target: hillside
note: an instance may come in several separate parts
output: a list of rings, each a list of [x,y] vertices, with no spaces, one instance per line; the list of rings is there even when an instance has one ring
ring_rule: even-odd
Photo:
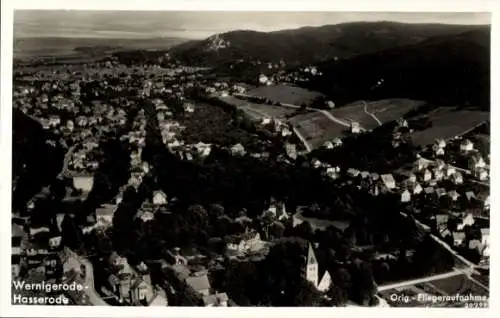
[[[271,32],[261,32],[240,30],[214,35],[204,40],[190,41],[174,47],[170,51],[173,56],[186,63],[212,65],[242,59],[256,59],[265,62],[278,62],[283,59],[288,64],[314,63],[336,57],[342,59],[407,45],[412,45],[433,37],[453,35],[480,28],[476,26],[469,26],[430,24],[407,24],[391,22],[357,22],[317,27],[307,27],[291,30],[286,30]]]
[[[46,143],[48,136],[47,132],[42,129],[41,125],[21,112],[17,109],[13,109],[12,120],[13,129],[12,142],[13,146],[12,155],[12,177],[17,180],[17,186],[12,198],[12,205],[13,211],[17,211],[23,207],[29,199],[39,191],[44,186],[50,183],[61,169],[64,154],[64,150],[60,147],[52,147]]]
[[[489,109],[490,89],[490,29],[486,27],[450,36],[436,37],[423,41],[417,45],[405,46],[356,57],[347,60],[326,62],[318,67],[324,74],[313,78],[304,86],[328,95],[339,105],[362,99],[371,100],[400,97],[426,101],[442,105],[470,105],[485,110]],[[377,85],[382,78],[383,82]]]

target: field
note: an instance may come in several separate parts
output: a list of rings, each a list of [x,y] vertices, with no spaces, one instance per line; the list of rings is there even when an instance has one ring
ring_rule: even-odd
[[[490,121],[490,116],[489,112],[466,110],[456,110],[452,108],[439,108],[425,116],[432,122],[432,127],[421,131],[414,132],[412,135],[413,142],[417,145],[422,146],[430,145],[438,138],[448,139],[460,135],[462,135],[485,122]]]
[[[368,112],[373,114],[382,124],[396,120],[410,111],[423,105],[423,102],[419,101],[404,99],[385,99],[380,101],[366,102]],[[371,116],[364,111],[364,104],[360,101],[358,101],[331,111],[331,114],[340,119],[347,121],[354,121],[359,123],[364,129],[369,130],[373,129],[379,126],[378,122]]]
[[[228,96],[226,97],[220,97],[220,101],[221,100],[236,107],[237,108],[243,110],[251,118],[256,121],[260,121],[264,118],[272,118],[285,119],[289,115],[294,113],[296,111],[294,109],[277,106],[253,103],[243,100],[237,98],[232,96]]]
[[[259,139],[254,135],[243,129],[232,125],[232,117],[220,107],[201,102],[195,102],[195,112],[175,119],[185,128],[181,134],[181,139],[188,144],[194,144],[200,142],[222,145],[223,146],[231,146],[240,143],[246,148],[250,146],[254,146],[261,143]]]
[[[257,96],[271,99],[273,101],[278,101],[282,103],[296,105],[300,105],[303,103],[308,104],[318,97],[322,96],[322,94],[317,92],[294,86],[282,84],[278,85],[258,87],[247,92],[248,95]]]
[[[333,139],[336,137],[343,137],[347,127],[334,123],[323,114],[318,112],[317,112],[294,116],[290,120],[293,126],[311,145],[313,149],[322,146],[325,142]]]

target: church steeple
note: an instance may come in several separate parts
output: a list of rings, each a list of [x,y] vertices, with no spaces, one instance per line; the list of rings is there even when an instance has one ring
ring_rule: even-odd
[[[306,271],[306,279],[312,283],[313,283],[316,288],[318,285],[318,263],[313,249],[311,244],[309,244],[307,256]]]

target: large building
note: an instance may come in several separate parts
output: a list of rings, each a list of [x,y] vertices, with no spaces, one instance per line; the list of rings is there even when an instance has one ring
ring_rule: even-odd
[[[315,286],[319,291],[323,292],[327,291],[330,287],[331,283],[331,277],[328,271],[325,271],[320,281],[319,278],[319,265],[317,260],[313,249],[311,244],[309,244],[307,255],[307,261],[306,265],[305,278]]]

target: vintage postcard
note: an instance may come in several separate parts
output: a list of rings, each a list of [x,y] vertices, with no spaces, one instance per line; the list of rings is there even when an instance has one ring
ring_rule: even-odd
[[[10,24],[12,36],[9,46],[9,79],[2,68],[2,96],[9,89],[8,104],[2,103],[3,152],[12,154],[1,183],[9,202],[2,213],[11,227],[6,236],[10,255],[3,250],[2,260],[10,269],[10,281],[3,284],[10,314],[18,312],[43,313],[34,307],[49,308],[54,316],[75,315],[92,316],[91,307],[99,307],[100,312],[123,315],[187,316],[187,307],[229,307],[216,313],[233,312],[238,308],[301,307],[345,310],[414,308],[469,308],[490,309],[490,216],[491,38],[492,14],[489,10],[448,11],[340,10],[267,10],[264,5],[251,11],[219,8],[210,11],[194,8],[126,9],[117,7],[95,8],[13,8]]]

